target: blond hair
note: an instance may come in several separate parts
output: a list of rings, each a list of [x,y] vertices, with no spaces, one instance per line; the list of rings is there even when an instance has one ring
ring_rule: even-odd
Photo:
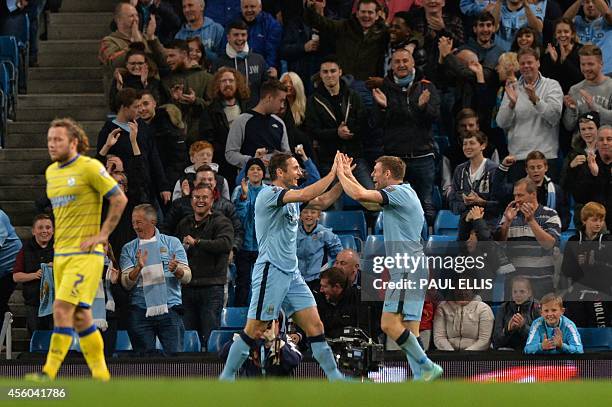
[[[83,154],[87,152],[89,148],[89,140],[83,128],[74,120],[70,118],[59,118],[54,120],[50,123],[49,128],[64,128],[69,137],[70,141],[76,138],[78,140],[77,151],[79,154]]]

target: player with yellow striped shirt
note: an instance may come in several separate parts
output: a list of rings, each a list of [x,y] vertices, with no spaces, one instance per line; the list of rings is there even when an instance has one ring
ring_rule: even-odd
[[[47,138],[49,155],[54,162],[46,169],[47,194],[52,204],[55,220],[55,235],[53,268],[55,288],[55,300],[53,305],[54,327],[47,359],[41,374],[28,375],[28,379],[38,380],[54,379],[70,347],[74,329],[79,333],[81,349],[94,378],[105,381],[111,378],[104,358],[102,337],[93,322],[91,308],[102,274],[105,249],[109,235],[115,228],[127,203],[126,197],[99,161],[83,155],[89,148],[88,139],[81,127],[71,119],[56,119],[50,125]],[[110,201],[108,214],[102,226],[100,224],[103,196]]]

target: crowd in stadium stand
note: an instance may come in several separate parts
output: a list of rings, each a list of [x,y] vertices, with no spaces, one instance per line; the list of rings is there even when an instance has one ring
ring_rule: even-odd
[[[154,351],[156,335],[168,353],[180,350],[184,330],[197,330],[204,350],[211,332],[219,328],[223,307],[247,307],[250,297],[250,275],[258,250],[253,211],[259,189],[268,181],[267,166],[274,151],[293,152],[304,170],[303,186],[329,173],[337,149],[353,158],[355,176],[366,188],[374,188],[370,175],[375,159],[385,154],[399,157],[406,163],[406,181],[413,186],[424,209],[430,232],[441,210],[459,216],[457,238],[473,253],[475,242],[489,242],[495,249],[495,267],[505,283],[506,301],[484,299],[472,290],[458,290],[450,296],[429,293],[421,326],[426,349],[453,351],[513,349],[530,353],[583,352],[575,328],[612,327],[612,236],[606,231],[612,222],[612,10],[605,0],[253,0],[135,0],[116,4],[109,34],[101,40],[99,54],[110,115],[99,134],[95,153],[130,198],[118,229],[111,235],[110,282],[115,300],[111,329],[127,329],[135,351]],[[321,220],[321,211],[302,206],[298,243],[299,270],[314,293],[327,336],[338,337],[345,326],[359,326],[381,342],[379,304],[361,300],[361,247],[348,247]],[[17,248],[10,224],[2,212],[0,265],[3,311],[14,282],[22,283],[30,331],[47,328],[50,320],[37,317],[41,264],[51,260],[53,225],[47,215],[34,218],[33,238]],[[146,301],[138,270],[155,261],[163,266],[168,293]],[[331,211],[350,208],[338,183],[325,206]],[[138,247],[157,235],[162,257],[149,258]],[[10,14],[31,11],[39,1],[5,1]],[[372,230],[377,215],[362,209]],[[495,244],[508,241],[507,250]],[[12,29],[0,23],[0,32]]]

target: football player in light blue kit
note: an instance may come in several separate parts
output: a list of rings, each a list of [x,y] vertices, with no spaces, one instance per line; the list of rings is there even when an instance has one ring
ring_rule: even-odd
[[[384,156],[377,159],[372,175],[376,190],[367,190],[355,179],[350,168],[350,159],[344,156],[338,170],[338,177],[345,193],[369,209],[383,211],[383,231],[387,258],[407,254],[411,258],[422,260],[424,256],[421,241],[421,231],[425,221],[422,207],[416,193],[409,184],[403,183],[406,167],[405,163],[398,157]],[[415,380],[431,381],[442,375],[443,371],[441,367],[430,360],[426,355],[418,342],[419,328],[425,294],[425,290],[420,287],[420,279],[428,279],[428,273],[421,260],[416,267],[412,267],[409,261],[406,265],[403,261],[400,265],[396,264],[390,270],[390,282],[399,282],[404,279],[414,282],[414,286],[406,289],[386,289],[385,300],[381,321],[381,329],[399,345],[406,355]]]
[[[304,331],[308,337],[313,355],[318,362],[330,381],[343,380],[344,376],[338,369],[332,352],[324,337],[323,325],[320,319],[312,293],[298,269],[297,248],[296,244],[299,216],[299,202],[309,202],[309,207],[329,207],[331,196],[337,195],[331,191],[323,194],[336,177],[336,163],[341,157],[340,152],[336,156],[336,160],[330,172],[317,182],[302,189],[293,189],[301,176],[301,171],[297,160],[287,153],[277,153],[271,157],[269,167],[272,185],[264,186],[259,193],[255,205],[255,227],[259,250],[259,254],[252,273],[252,294],[247,323],[244,330],[231,346],[225,367],[219,379],[230,381],[234,380],[237,372],[248,357],[250,348],[256,346],[256,340],[261,338],[269,323],[278,317],[281,307]]]

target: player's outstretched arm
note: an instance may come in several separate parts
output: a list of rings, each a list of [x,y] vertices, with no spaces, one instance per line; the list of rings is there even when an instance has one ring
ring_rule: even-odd
[[[105,244],[108,242],[108,238],[119,222],[127,203],[127,198],[123,192],[118,188],[116,188],[115,193],[108,197],[109,201],[109,207],[107,215],[99,233],[83,242],[81,245],[81,250],[93,250],[97,244]]]
[[[338,167],[338,179],[339,179],[343,189],[351,198],[361,203],[366,209],[373,210],[381,210],[381,205],[383,202],[383,198],[381,193],[376,190],[369,190],[363,187],[355,178],[352,172],[349,158],[345,156],[341,159],[341,163]]]
[[[323,211],[330,207],[334,202],[338,200],[341,195],[343,191],[342,186],[339,182],[330,189],[330,190],[319,196],[309,202],[307,208],[311,209],[315,209]]]
[[[316,182],[302,189],[294,190],[288,190],[283,197],[283,203],[300,202],[309,202],[325,192],[329,186],[334,180],[336,177],[336,160],[335,158],[332,168],[328,174]],[[336,159],[341,153],[337,151]]]

